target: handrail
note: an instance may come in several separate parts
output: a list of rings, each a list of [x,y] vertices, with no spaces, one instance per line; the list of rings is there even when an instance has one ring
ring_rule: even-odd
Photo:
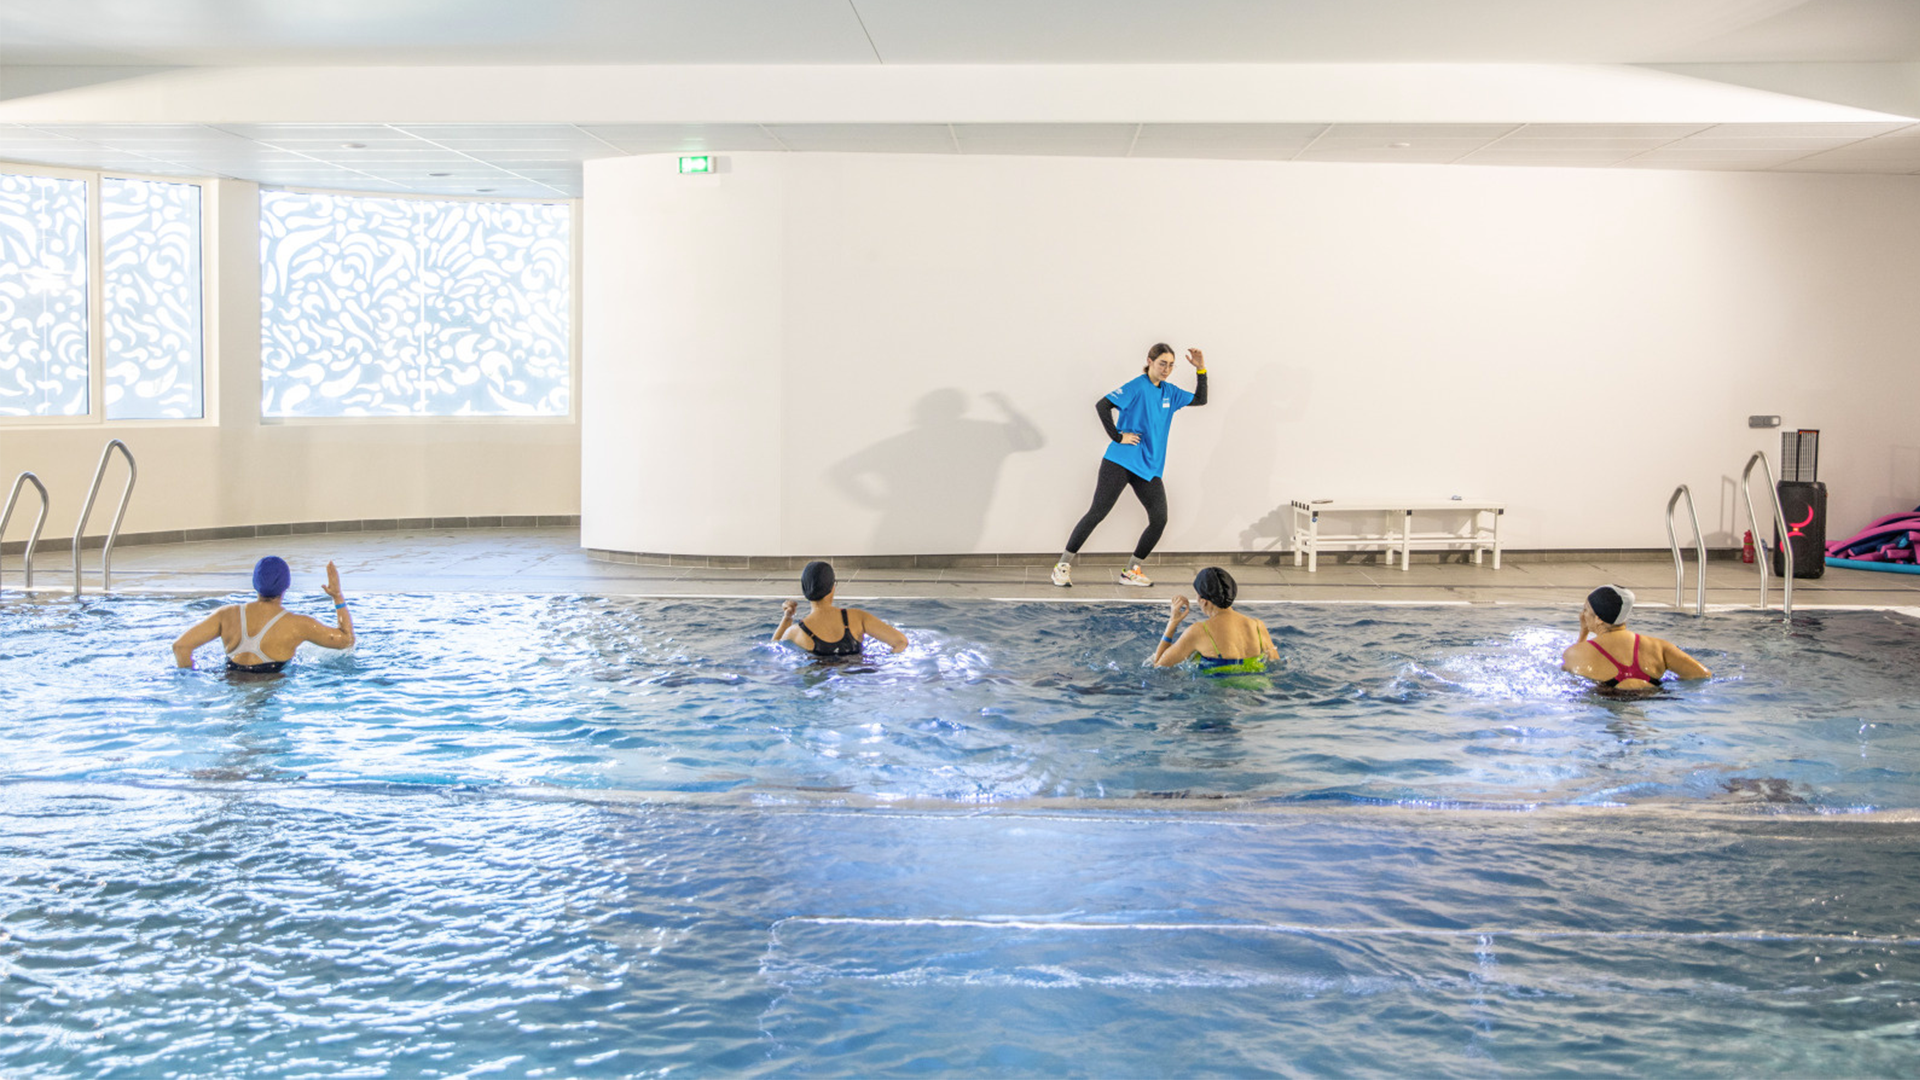
[[[1757,538],[1761,531],[1751,495],[1750,484],[1751,472],[1758,463],[1765,472],[1779,538],[1779,546],[1783,561],[1783,618],[1790,619],[1793,564],[1790,530],[1785,521],[1784,512],[1770,466],[1763,452],[1755,452],[1746,464],[1742,477],[1742,490],[1748,512],[1750,526]],[[1757,560],[1760,568],[1759,606],[1765,610],[1770,561],[1763,550],[1762,557]]]
[[[1707,553],[1695,506],[1688,486],[1683,484],[1676,488],[1666,507],[1666,525],[1669,536],[1676,574],[1674,607],[1683,610],[1684,564],[1674,525],[1674,510],[1681,497],[1685,496],[1693,526],[1698,565],[1697,582],[1696,616],[1705,616],[1705,574]]]
[[[49,496],[45,487],[35,474],[24,470],[15,480],[0,515],[0,540],[4,539],[5,531],[13,513],[23,485],[31,483],[40,496],[40,507],[24,549],[24,572],[23,587],[30,590],[32,586],[32,560],[34,551],[49,511]]]
[[[110,554],[124,517],[137,477],[137,467],[130,451],[124,442],[113,438],[103,451],[78,520],[73,538],[74,596],[79,597],[82,592],[82,536],[99,490],[112,452],[117,448],[125,458],[129,469],[128,479],[102,550],[102,592],[110,588]]]

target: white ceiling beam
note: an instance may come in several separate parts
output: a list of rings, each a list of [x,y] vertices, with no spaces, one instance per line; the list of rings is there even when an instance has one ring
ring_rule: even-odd
[[[1678,65],[1649,65],[1650,69],[1815,100],[1821,100],[1920,119],[1920,63],[1705,63]]]
[[[264,67],[180,70],[0,101],[0,123],[404,123],[1545,123],[1834,123],[1903,119],[1907,116],[1632,66],[1511,64],[1296,64],[1286,65]]]

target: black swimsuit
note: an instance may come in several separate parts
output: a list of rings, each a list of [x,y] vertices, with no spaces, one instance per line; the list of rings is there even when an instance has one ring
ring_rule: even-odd
[[[273,661],[257,664],[242,664],[229,659],[226,670],[231,673],[264,674],[281,672],[290,661]]]
[[[824,657],[856,656],[862,654],[861,638],[851,632],[847,609],[841,609],[844,633],[841,638],[832,642],[825,641],[816,634],[802,622],[800,627],[809,635],[813,643],[809,651],[817,656]]]

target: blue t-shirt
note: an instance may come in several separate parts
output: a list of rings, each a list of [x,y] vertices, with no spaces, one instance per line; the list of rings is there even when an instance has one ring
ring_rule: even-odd
[[[1157,386],[1143,373],[1106,396],[1118,407],[1115,423],[1119,432],[1138,434],[1141,440],[1138,444],[1110,443],[1104,456],[1146,480],[1152,480],[1163,474],[1166,446],[1173,414],[1191,402],[1195,396],[1167,379]]]

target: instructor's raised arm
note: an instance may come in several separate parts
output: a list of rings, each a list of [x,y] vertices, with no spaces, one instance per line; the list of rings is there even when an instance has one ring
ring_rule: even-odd
[[[1186,356],[1187,362],[1196,369],[1196,386],[1190,406],[1205,406],[1208,402],[1208,388],[1207,371],[1202,351],[1197,348],[1190,348]]]

